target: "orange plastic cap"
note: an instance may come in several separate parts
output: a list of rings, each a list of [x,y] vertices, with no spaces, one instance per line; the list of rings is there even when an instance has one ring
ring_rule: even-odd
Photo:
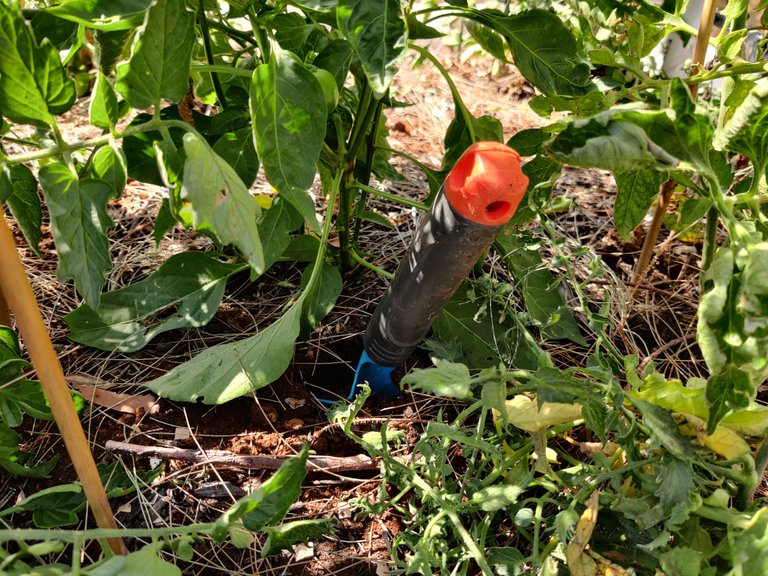
[[[529,179],[523,174],[520,164],[520,155],[514,150],[498,142],[478,142],[469,147],[456,164],[445,181],[445,194],[453,209],[463,217],[479,224],[490,226],[504,225],[514,214],[527,189]]]

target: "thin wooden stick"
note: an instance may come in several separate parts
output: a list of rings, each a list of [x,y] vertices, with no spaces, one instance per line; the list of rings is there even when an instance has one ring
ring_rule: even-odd
[[[28,351],[32,364],[50,404],[53,415],[99,527],[107,529],[116,528],[116,523],[87,440],[73,403],[63,372],[49,335],[22,262],[18,254],[14,239],[4,217],[0,216],[0,287],[16,319],[17,325]],[[128,553],[122,538],[108,538],[109,545],[116,554]]]
[[[208,450],[204,453],[198,450],[169,447],[148,446],[110,440],[105,443],[105,450],[112,453],[144,457],[151,457],[166,460],[178,460],[184,462],[222,464],[240,468],[270,470],[277,470],[288,457],[255,455],[239,455],[228,451],[218,450]],[[379,462],[365,455],[360,455],[345,457],[321,456],[311,455],[307,462],[307,471],[314,472],[340,473],[345,472],[379,470]]]
[[[0,325],[11,327],[12,325],[12,320],[9,308],[4,296],[0,290]]]

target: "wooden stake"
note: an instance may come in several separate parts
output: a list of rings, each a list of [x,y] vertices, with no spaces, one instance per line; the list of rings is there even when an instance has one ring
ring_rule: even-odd
[[[55,421],[60,431],[99,528],[113,529],[117,526],[86,437],[73,403],[63,372],[17,250],[13,237],[4,217],[0,213],[0,289],[16,319],[18,329],[27,348],[32,364],[50,404]],[[116,554],[126,554],[127,550],[122,538],[108,538],[109,545]]]

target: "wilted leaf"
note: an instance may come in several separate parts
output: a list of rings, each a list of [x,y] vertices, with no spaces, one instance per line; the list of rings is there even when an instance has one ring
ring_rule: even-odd
[[[565,404],[544,402],[539,407],[536,399],[519,394],[505,402],[506,417],[508,422],[513,425],[528,432],[537,432],[553,425],[573,422],[582,418],[581,405],[577,404]]]
[[[416,389],[441,397],[448,397],[462,399],[469,397],[472,378],[468,368],[465,364],[434,358],[435,367],[431,368],[413,371],[402,378],[401,384]]]

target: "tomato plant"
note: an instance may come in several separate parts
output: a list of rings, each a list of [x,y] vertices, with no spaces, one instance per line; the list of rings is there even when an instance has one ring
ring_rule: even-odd
[[[248,270],[254,280],[297,247],[310,254],[302,282],[278,320],[254,336],[208,349],[145,385],[158,394],[176,400],[222,403],[270,384],[286,370],[303,327],[316,328],[343,290],[343,274],[357,266],[381,273],[359,246],[362,221],[376,218],[367,208],[368,196],[380,193],[370,182],[397,178],[383,117],[396,103],[388,88],[410,50],[439,71],[452,93],[456,113],[445,135],[442,166],[423,166],[433,196],[462,152],[476,140],[503,140],[502,124],[491,115],[473,116],[449,74],[423,42],[446,35],[440,23],[450,19],[465,27],[473,41],[500,61],[511,61],[537,91],[528,106],[543,118],[543,127],[518,132],[507,143],[529,159],[523,168],[532,185],[512,227],[537,221],[558,250],[558,239],[545,214],[563,165],[611,170],[618,190],[613,216],[618,233],[627,236],[657,203],[652,230],[659,230],[670,195],[684,189],[689,198],[674,219],[683,228],[705,218],[697,339],[709,372],[706,382],[678,383],[649,369],[638,375],[637,359],[623,356],[610,344],[604,320],[577,294],[597,346],[588,366],[557,369],[528,329],[535,325],[542,337],[586,341],[526,233],[503,234],[495,248],[522,288],[528,324],[513,314],[494,326],[465,330],[478,317],[478,300],[504,303],[510,289],[484,276],[464,288],[435,326],[436,335],[458,340],[463,353],[407,380],[411,385],[466,399],[479,392],[481,398],[454,422],[428,427],[418,449],[448,461],[448,439],[473,456],[466,475],[438,474],[418,460],[406,467],[366,439],[354,437],[387,463],[390,482],[419,494],[431,516],[411,516],[432,541],[411,533],[400,540],[405,570],[469,570],[468,557],[485,573],[526,563],[549,575],[557,570],[556,551],[576,575],[620,570],[587,550],[597,489],[612,521],[647,550],[663,549],[657,558],[631,557],[637,570],[716,575],[731,561],[735,573],[760,572],[761,554],[743,555],[739,549],[762,550],[765,519],[751,501],[768,458],[766,442],[754,452],[743,437],[765,435],[763,415],[754,398],[768,376],[767,84],[764,51],[765,2],[729,1],[717,35],[709,37],[715,10],[707,0],[698,31],[683,18],[687,2],[614,1],[510,2],[481,8],[465,0],[420,3],[397,0],[243,0],[221,3],[198,0],[70,0],[49,4],[0,1],[0,195],[33,250],[39,251],[43,213],[38,185],[49,215],[61,280],[73,282],[84,302],[65,318],[75,342],[125,353],[136,352],[164,331],[201,326],[213,318],[231,275]],[[141,281],[110,293],[103,290],[111,268],[109,202],[122,194],[128,178],[165,187],[167,194],[154,220],[156,241],[177,224],[214,238],[220,254],[187,253],[173,256]],[[547,465],[547,430],[569,430],[580,412],[589,430],[620,447],[563,471]],[[655,47],[674,33],[698,37],[691,71],[676,78],[661,77],[648,60]],[[485,543],[496,513],[514,512],[514,527],[524,533],[532,525],[530,554],[525,557],[490,543],[499,562],[486,560],[477,542]],[[11,429],[22,413],[45,416],[37,396],[33,402],[3,401],[3,467],[43,474],[48,468],[8,464],[25,460]],[[73,143],[62,134],[58,120],[90,86],[89,121],[103,134]],[[728,550],[702,544],[703,519],[715,522]],[[10,380],[19,378],[18,354],[10,344],[5,365]],[[249,192],[261,168],[274,193],[255,195]],[[93,55],[93,84],[82,74],[81,53]],[[245,501],[224,517],[239,519],[257,506]],[[652,233],[637,268],[641,279],[656,235]],[[516,505],[532,482],[545,494]],[[699,47],[715,50],[715,62],[707,68]],[[559,509],[554,525],[541,515],[547,505]],[[206,530],[219,536],[232,527],[224,521]],[[580,484],[590,489],[573,499],[562,496]],[[384,193],[386,200],[413,207],[411,200]],[[470,414],[480,422],[469,435],[463,429]],[[197,113],[194,102],[209,104],[216,113]],[[686,569],[685,554],[696,556],[698,569]],[[735,498],[736,508],[722,507],[722,495]],[[470,531],[463,524],[488,512]],[[451,494],[437,492],[436,485],[451,486]],[[527,453],[538,458],[529,470]],[[316,205],[326,206],[322,223]]]

